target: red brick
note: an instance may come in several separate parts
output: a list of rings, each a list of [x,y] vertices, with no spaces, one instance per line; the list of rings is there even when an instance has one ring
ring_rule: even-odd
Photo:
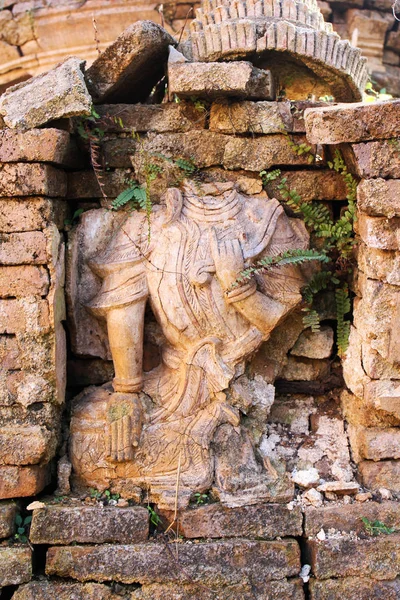
[[[48,259],[46,250],[47,242],[45,234],[42,232],[33,231],[35,232],[28,232],[4,234],[0,234],[0,264],[5,265],[36,264],[46,264]]]
[[[79,167],[81,157],[74,141],[68,132],[55,129],[48,128],[44,129],[32,129],[24,132],[15,130],[7,129],[0,131],[0,162],[6,163],[23,162],[47,162],[70,167]]]
[[[50,165],[42,164],[15,163],[0,165],[0,196],[4,197],[27,196],[39,196],[44,195],[52,197],[64,197],[67,191],[66,182],[66,174],[62,171]]]
[[[47,295],[49,288],[49,276],[47,271],[44,267],[28,266],[16,266],[0,267],[0,297],[5,298],[9,297],[42,296]]]

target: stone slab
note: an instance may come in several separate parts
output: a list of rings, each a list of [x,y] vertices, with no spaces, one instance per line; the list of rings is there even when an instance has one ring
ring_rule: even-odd
[[[400,517],[399,504],[396,502],[368,502],[363,504],[357,503],[347,505],[330,505],[319,508],[308,507],[305,511],[305,519],[304,532],[307,537],[316,537],[320,530],[324,529],[326,533],[330,529],[347,533],[354,532],[358,534],[366,532],[361,518],[365,517],[372,521],[378,520],[384,523],[389,527],[400,528]]]
[[[400,252],[381,250],[369,247],[364,244],[360,244],[358,251],[358,268],[365,274],[367,278],[385,282],[391,285],[400,285]]]
[[[370,216],[385,217],[390,218],[400,216],[400,180],[386,180],[379,178],[377,179],[370,179],[361,181],[357,190],[358,202],[357,206],[359,211]]]
[[[47,506],[45,509],[34,510],[30,534],[30,539],[33,544],[68,544],[75,543],[89,544],[118,543],[126,544],[146,541],[149,533],[149,514],[146,508],[138,507],[121,508],[115,507],[87,507],[83,506],[77,507]]]
[[[23,467],[19,466],[0,466],[0,499],[4,499],[33,496],[41,492],[50,481],[50,475],[48,466],[40,466],[36,465]]]
[[[0,231],[6,233],[32,231],[44,229],[49,223],[54,223],[58,229],[63,229],[65,220],[68,214],[68,204],[63,200],[33,197],[28,197],[21,200],[13,198],[0,199]]]
[[[368,179],[373,178],[389,178],[400,179],[400,151],[398,145],[391,140],[378,141],[355,144],[351,144],[351,152],[344,151],[344,155],[352,166],[355,174],[362,178]]]
[[[307,109],[305,113],[306,133],[310,142],[314,144],[334,144],[354,142],[360,142],[368,140],[387,139],[400,135],[400,100],[385,102],[346,104],[341,104],[324,108]]]
[[[18,509],[17,505],[13,502],[0,502],[0,539],[8,538],[14,534],[15,530],[15,519]]]
[[[34,297],[19,299],[0,299],[0,334],[7,334],[24,333],[29,329],[29,334],[43,334],[48,333],[51,328],[49,318],[49,310],[48,303],[44,300],[39,300]]]
[[[120,594],[114,594],[110,587],[101,584],[91,583],[86,584],[72,583],[64,583],[44,581],[34,581],[19,587],[13,595],[13,600],[107,600],[121,600]]]
[[[24,425],[11,424],[8,426],[0,427],[0,464],[5,465],[31,465],[46,462],[53,456],[56,448],[56,441],[54,435],[44,427],[24,424]]]
[[[102,194],[100,187],[93,170],[88,171],[78,171],[68,173],[68,199],[93,199],[102,198]],[[106,171],[102,173],[102,182],[104,194],[110,199],[116,198],[119,194],[127,188],[127,181],[134,178],[132,171],[127,169],[117,169],[114,171],[108,172]]]
[[[314,579],[310,580],[310,600],[398,600],[400,597],[400,579],[396,579],[392,581],[376,581],[375,579],[364,577],[345,577],[347,578],[323,581],[319,581]]]
[[[0,588],[13,585],[17,585],[30,581],[32,574],[32,552],[28,545],[19,547],[14,546],[8,547],[4,547],[0,546]]]
[[[24,132],[5,129],[0,131],[0,162],[6,163],[11,162],[47,162],[68,167],[79,167],[82,161],[81,157],[76,144],[68,132],[50,128],[44,129],[34,129]]]
[[[170,582],[189,583],[201,582],[202,585],[232,585],[252,580],[254,576],[254,565],[257,564],[257,579],[260,584],[279,578],[297,575],[300,569],[300,548],[295,540],[269,541],[250,541],[243,539],[202,543],[179,543],[177,559],[175,544],[157,542],[137,545],[70,546],[52,547],[47,552],[46,574],[62,577],[71,577],[80,581],[95,580],[100,582],[109,581],[117,581],[125,583],[166,583]]]
[[[31,129],[57,119],[83,115],[91,115],[92,100],[86,87],[82,70],[85,62],[75,57],[70,57],[49,71],[8,88],[0,99],[0,112],[7,126],[12,128]]]
[[[354,459],[358,462],[362,459],[377,461],[388,459],[400,459],[400,428],[363,428],[350,426],[349,434],[353,452]]]
[[[394,534],[365,539],[352,540],[347,537],[336,539],[328,539],[324,541],[314,540],[307,540],[306,545],[307,558],[312,568],[312,572],[317,579],[341,578],[357,576],[370,577],[377,580],[395,579],[400,571],[400,536]]]
[[[174,39],[159,25],[151,21],[139,21],[129,26],[94,62],[86,72],[86,82],[90,93],[96,104],[108,102],[116,103],[127,102],[132,104],[146,100],[152,89],[164,75],[164,65],[167,61],[169,45],[175,45]]]
[[[300,536],[302,532],[302,516],[301,511],[298,507],[290,511],[285,505],[277,504],[261,504],[229,509],[217,503],[212,505],[198,507],[183,511],[179,514],[179,533],[186,538],[217,538],[246,536],[251,538],[266,539],[273,539],[277,537],[292,536]],[[173,516],[168,514],[168,521],[172,522]]]
[[[400,217],[394,217],[389,219],[384,217],[371,217],[360,213],[357,223],[357,229],[362,240],[368,247],[384,250],[400,250]]]
[[[280,177],[273,181],[267,183],[265,190],[270,198],[275,198],[282,202],[286,202],[279,187],[281,183],[282,178],[286,178],[288,188],[297,192],[305,202],[310,201],[328,201],[345,200],[347,193],[345,184],[343,178],[340,174],[330,170],[320,170],[316,171],[308,170],[302,170],[288,171],[282,170]]]
[[[49,290],[49,278],[48,271],[43,267],[24,265],[22,266],[12,266],[4,267],[0,266],[0,298],[32,296],[46,296]]]
[[[291,113],[291,107],[289,102],[254,102],[250,101],[234,102],[221,101],[212,103],[210,114],[210,130],[221,133],[230,134],[241,134],[245,133],[258,134],[266,134],[279,133],[283,130],[288,131],[292,131],[293,127],[293,119]]]
[[[396,460],[389,460],[380,462],[366,461],[361,462],[358,467],[363,485],[369,489],[373,490],[377,490],[380,488],[386,488],[396,493],[400,492],[400,461]]]
[[[365,403],[370,406],[372,406],[381,411],[386,415],[392,415],[398,419],[400,419],[400,380],[382,380],[372,381],[365,385],[364,394]]]
[[[43,195],[56,198],[65,196],[67,189],[66,185],[67,181],[66,174],[62,171],[50,165],[35,163],[11,163],[0,165],[0,197],[31,196],[41,196]]]
[[[209,99],[214,99],[220,97],[231,97],[260,100],[272,100],[274,96],[274,82],[270,71],[256,68],[250,62],[242,61],[232,62],[168,62],[168,80],[169,92],[181,98],[193,97]]]
[[[145,104],[120,104],[100,105],[96,107],[96,112],[101,116],[101,128],[108,133],[117,133],[148,132],[150,131],[158,133],[177,132],[186,132],[195,129],[204,129],[206,120],[206,110],[201,107],[196,108],[195,104],[191,102],[182,101],[178,103],[174,102],[153,105]]]
[[[332,352],[334,340],[334,333],[331,327],[327,326],[322,326],[319,332],[313,332],[308,329],[302,333],[291,351],[291,354],[298,357],[303,357],[311,359],[320,359],[329,358]]]
[[[47,241],[46,236],[43,232],[35,231],[30,232],[1,234],[0,257],[0,264],[5,265],[13,265],[28,264],[35,265],[46,264],[48,260],[47,249]]]

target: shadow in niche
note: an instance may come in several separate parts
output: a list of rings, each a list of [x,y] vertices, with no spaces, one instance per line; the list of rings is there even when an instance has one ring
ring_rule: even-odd
[[[1,589],[1,600],[11,600],[14,594],[18,588],[18,586],[7,586],[2,588]]]

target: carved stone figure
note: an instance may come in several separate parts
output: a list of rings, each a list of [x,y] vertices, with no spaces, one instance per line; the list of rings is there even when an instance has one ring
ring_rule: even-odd
[[[223,424],[229,424],[240,437],[240,413],[227,402],[226,391],[233,379],[243,374],[244,362],[269,336],[271,332],[301,300],[300,289],[304,282],[301,272],[293,266],[280,267],[237,284],[240,273],[259,259],[290,249],[308,247],[308,237],[302,221],[288,218],[278,201],[240,195],[232,183],[202,185],[187,181],[183,190],[169,189],[165,196],[165,205],[155,207],[149,219],[144,212],[128,213],[103,252],[87,258],[91,269],[102,281],[102,287],[86,308],[106,322],[115,372],[112,385],[86,390],[75,405],[71,426],[70,456],[78,483],[104,489],[109,487],[123,491],[145,488],[162,504],[172,506],[178,484],[180,504],[186,504],[193,492],[207,490],[212,484],[214,473],[212,444],[216,430]],[[160,329],[162,361],[157,367],[145,373],[142,366],[144,318],[148,303]],[[261,473],[257,464],[251,486],[261,486],[264,496],[268,496],[268,485],[277,478],[276,474]],[[241,436],[242,442],[255,461],[251,444]]]

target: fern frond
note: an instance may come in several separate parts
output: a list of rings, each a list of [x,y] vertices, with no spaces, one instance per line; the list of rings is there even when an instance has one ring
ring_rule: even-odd
[[[345,320],[345,315],[351,311],[351,302],[347,286],[337,289],[335,293],[337,322],[337,343],[339,356],[343,356],[349,345],[350,325],[351,327],[350,321]]]
[[[303,318],[303,323],[306,328],[310,327],[313,333],[320,331],[320,319],[319,315],[316,310],[310,309],[305,309],[306,314]]]

